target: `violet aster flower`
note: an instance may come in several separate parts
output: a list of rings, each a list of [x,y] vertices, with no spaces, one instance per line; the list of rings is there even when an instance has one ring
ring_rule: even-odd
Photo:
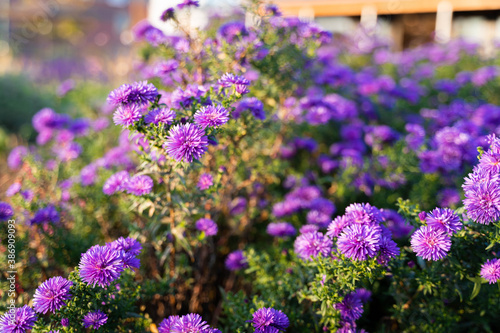
[[[92,185],[96,182],[97,178],[97,176],[98,166],[94,163],[92,163],[82,168],[80,172],[80,182],[82,186],[88,186]]]
[[[205,190],[212,186],[213,184],[213,177],[211,174],[205,173],[200,176],[198,181],[197,186],[200,190]]]
[[[311,232],[315,232],[319,230],[319,226],[315,225],[308,224],[303,226],[299,229],[299,232],[302,234],[310,233]]]
[[[34,297],[33,306],[36,312],[45,314],[49,312],[53,313],[66,305],[65,301],[71,299],[70,289],[73,284],[73,282],[58,276],[47,280],[40,285],[35,292]]]
[[[48,205],[47,207],[39,209],[31,220],[31,224],[54,223],[58,223],[60,220],[59,212],[57,210],[54,205]]]
[[[195,225],[198,230],[204,232],[207,236],[211,236],[216,235],[218,231],[218,227],[216,223],[212,220],[207,218],[202,218],[197,221]]]
[[[13,196],[18,193],[21,189],[22,184],[18,182],[14,182],[16,183],[11,184],[7,190],[6,192],[6,196],[9,197]]]
[[[370,257],[375,257],[380,247],[381,228],[379,226],[354,224],[345,227],[342,232],[342,234],[338,237],[337,244],[338,250],[348,258],[355,260],[359,260],[363,261],[368,259]]]
[[[443,229],[436,229],[429,226],[423,226],[414,233],[411,238],[411,247],[416,254],[427,260],[437,261],[445,257],[450,249],[451,245],[451,240],[449,235]]]
[[[264,308],[259,309],[253,313],[253,317],[251,321],[256,333],[264,333],[279,332],[287,329],[290,323],[288,317],[280,310],[276,310],[272,308]]]
[[[389,230],[383,227],[379,243],[379,250],[380,252],[378,258],[377,256],[377,261],[381,264],[385,265],[393,258],[399,255],[400,251],[396,243],[391,238],[392,234]]]
[[[142,247],[141,243],[139,242],[135,239],[130,237],[124,238],[125,237],[121,237],[111,243],[116,249],[123,251],[127,253],[130,253],[136,256],[140,254]]]
[[[226,268],[232,271],[241,270],[239,269],[247,268],[248,266],[246,259],[246,258],[241,250],[237,250],[232,252],[231,252],[226,259],[225,264]]]
[[[180,317],[178,316],[169,316],[169,317],[163,320],[160,324],[158,328],[158,332],[161,333],[171,333],[171,329],[174,323],[180,320]]]
[[[166,22],[174,18],[175,17],[175,13],[174,8],[170,7],[164,11],[160,17],[160,19],[164,22]]]
[[[326,235],[331,238],[336,237],[338,237],[342,231],[349,223],[344,215],[342,216],[337,216],[328,226],[328,230],[326,231]]]
[[[152,178],[146,175],[135,175],[128,180],[125,185],[125,188],[128,193],[138,196],[143,196],[141,195],[149,194],[152,190],[154,184]]]
[[[12,217],[14,213],[12,208],[8,203],[4,202],[0,202],[0,221],[6,221],[11,217]]]
[[[261,120],[265,120],[266,116],[263,104],[260,100],[255,97],[249,97],[241,100],[235,110],[233,114],[232,113],[233,118],[239,118],[242,112],[250,111],[255,118]]]
[[[171,325],[170,333],[183,333],[187,332],[200,333],[205,333],[209,329],[209,325],[204,321],[200,315],[192,313],[190,313],[179,318],[178,320],[174,320]]]
[[[27,305],[19,308],[13,309],[3,315],[0,319],[0,332],[5,333],[23,333],[33,328],[34,325],[37,319],[37,315],[33,309]],[[12,316],[10,311],[15,311],[15,314]],[[14,317],[14,320],[11,319]]]
[[[127,171],[123,170],[116,173],[109,177],[106,181],[103,186],[103,193],[107,195],[111,195],[117,192],[123,191],[126,187],[127,182],[129,181],[130,177]]]
[[[493,180],[488,180],[467,188],[465,183],[463,186],[466,199],[463,202],[466,209],[468,217],[478,223],[483,224],[489,224],[496,221],[500,218],[500,187],[498,182]]]
[[[363,304],[358,296],[356,292],[354,292],[347,295],[343,298],[342,302],[335,304],[335,308],[340,311],[340,315],[342,320],[350,322],[353,322],[360,318],[363,312]]]
[[[309,233],[303,234],[297,237],[294,243],[294,250],[298,257],[304,260],[312,260],[311,257],[316,257],[320,254],[327,258],[330,254],[332,249],[332,243],[331,239],[324,235],[320,232],[311,232]]]
[[[194,115],[194,119],[195,123],[203,129],[207,127],[218,127],[224,125],[229,119],[229,114],[227,110],[223,107],[219,105],[215,106],[209,105],[210,106],[201,107]]]
[[[171,124],[174,119],[175,119],[176,115],[175,111],[167,108],[163,108],[159,109],[156,109],[151,111],[146,115],[144,119],[146,124],[152,124],[150,123],[157,125],[160,123]]]
[[[17,169],[22,165],[22,161],[25,156],[28,155],[28,149],[23,146],[19,146],[12,149],[7,159],[7,163],[8,167],[13,170]]]
[[[485,279],[491,284],[496,283],[499,279],[500,281],[500,261],[497,259],[490,259],[492,260],[488,260],[483,264],[481,268],[480,275]]]
[[[285,222],[277,222],[273,223],[270,223],[267,227],[267,233],[272,236],[276,237],[283,238],[295,235],[296,234],[296,230],[292,224]]]
[[[223,87],[230,87],[235,84],[245,85],[249,85],[250,83],[248,80],[243,77],[238,76],[230,73],[225,73],[218,81],[219,85]]]
[[[132,86],[129,84],[124,84],[112,91],[111,91],[107,99],[108,103],[111,105],[116,106],[129,104],[133,102],[132,95]]]
[[[96,330],[98,329],[106,323],[108,319],[108,316],[100,310],[90,312],[85,315],[82,321],[85,328],[93,328],[91,329]]]
[[[141,119],[141,114],[139,105],[134,104],[127,105],[120,105],[113,115],[113,120],[116,125],[121,125],[125,127],[132,125],[137,121]]]
[[[184,9],[182,8],[187,7],[193,6],[194,7],[199,7],[199,1],[197,0],[182,0],[184,1],[176,6],[180,9]]]
[[[438,202],[440,206],[447,207],[454,206],[460,203],[461,199],[460,192],[453,188],[445,188],[438,193]]]
[[[132,90],[131,95],[134,102],[140,105],[144,105],[148,102],[154,102],[154,101],[158,94],[157,88],[151,83],[147,83],[147,81],[141,81],[132,83]]]
[[[426,219],[427,225],[433,228],[443,229],[445,231],[450,234],[454,233],[458,231],[462,228],[462,224],[459,217],[453,210],[446,208],[444,209],[440,208],[436,208],[426,215]]]
[[[207,151],[208,144],[208,140],[204,130],[193,124],[190,123],[182,125],[176,125],[171,128],[164,147],[169,155],[173,158],[178,161],[184,160],[191,163],[194,159],[200,159],[203,154]]]
[[[71,142],[62,145],[54,146],[53,149],[57,157],[62,161],[66,162],[72,160],[73,160],[79,157],[83,150],[82,146],[79,143],[75,142]]]
[[[396,238],[402,238],[407,236],[414,228],[410,224],[406,224],[404,218],[399,214],[395,211],[390,209],[381,209],[380,212],[385,226],[391,231],[392,235]]]
[[[121,251],[115,249],[111,246],[103,246],[95,245],[88,250],[85,254],[83,254],[79,264],[80,276],[83,281],[92,286],[95,287],[96,284],[103,288],[110,285],[115,280],[119,278],[121,273],[124,269],[122,260],[121,259]]]
[[[331,221],[331,215],[329,215],[317,210],[311,210],[306,214],[307,223],[314,224],[318,225],[321,228],[327,227]]]
[[[69,320],[68,318],[65,318],[61,319],[61,326],[66,327],[70,326],[69,325]]]
[[[358,204],[360,203],[355,203],[348,206],[345,211],[345,215],[349,222],[350,223],[363,224],[378,224],[382,222],[382,217],[378,208],[374,207],[367,203]]]

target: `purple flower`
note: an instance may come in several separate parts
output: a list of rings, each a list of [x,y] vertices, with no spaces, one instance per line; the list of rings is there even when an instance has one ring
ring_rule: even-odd
[[[391,232],[387,229],[383,227],[382,231],[379,244],[379,249],[380,253],[378,257],[377,256],[377,261],[381,264],[385,265],[393,258],[399,255],[400,251],[396,243],[392,240],[391,236]]]
[[[141,119],[141,114],[139,105],[134,104],[127,105],[120,105],[113,115],[113,120],[116,125],[121,125],[125,127],[131,126],[137,121]]]
[[[213,184],[213,177],[211,174],[205,173],[200,176],[198,181],[197,186],[200,190],[205,190],[212,186]]]
[[[338,250],[348,258],[355,260],[366,260],[370,257],[374,258],[380,248],[381,228],[377,226],[362,224],[364,225],[356,224],[347,226],[343,229],[342,234],[338,237],[337,244]]]
[[[123,106],[133,104],[143,105],[148,102],[153,102],[158,94],[157,88],[151,83],[148,84],[147,81],[141,81],[139,82],[135,82],[131,85],[125,84],[114,90],[109,94],[108,99],[108,103],[114,106]]]
[[[57,157],[62,161],[66,162],[72,160],[73,160],[79,157],[83,150],[82,146],[79,143],[75,142],[68,142],[67,144],[59,145],[54,146],[53,149]]]
[[[403,217],[395,211],[390,209],[381,209],[380,211],[385,225],[391,232],[395,238],[402,238],[407,236],[414,228],[410,225],[405,223],[405,221]]]
[[[47,207],[39,209],[31,220],[31,224],[54,223],[58,223],[60,220],[59,212],[57,210],[54,205],[48,205]]]
[[[328,227],[326,235],[330,237],[331,238],[338,237],[346,226],[348,225],[348,221],[345,216],[337,216],[328,226]]]
[[[230,214],[234,216],[235,215],[241,214],[246,210],[247,204],[247,199],[243,197],[235,197],[230,204]]]
[[[112,91],[111,91],[107,99],[107,100],[109,104],[114,106],[125,105],[129,104],[133,102],[132,97],[132,86],[129,84],[124,84]]]
[[[438,201],[439,205],[446,207],[453,206],[457,205],[461,200],[460,192],[453,188],[445,188],[438,193]]]
[[[167,108],[163,108],[159,109],[156,109],[151,111],[146,115],[144,119],[146,124],[150,124],[152,123],[156,125],[160,123],[171,124],[174,119],[175,119],[176,115],[175,111]]]
[[[336,309],[340,311],[340,315],[342,320],[349,322],[353,322],[360,318],[363,312],[363,304],[358,296],[356,292],[352,292],[344,297],[341,303],[337,303],[335,306]]]
[[[170,7],[164,11],[160,17],[161,20],[165,22],[169,21],[169,20],[174,18],[175,16],[174,8]]]
[[[53,110],[49,108],[44,108],[35,114],[32,119],[32,124],[35,130],[39,133],[49,130],[57,129],[61,129],[70,119],[68,115],[62,115],[57,113]]]
[[[83,254],[79,264],[80,276],[83,281],[92,286],[95,287],[96,284],[103,288],[110,285],[115,280],[119,278],[121,273],[124,269],[122,260],[121,259],[121,251],[115,249],[111,246],[103,246],[95,245],[88,250],[85,254]]]
[[[182,3],[177,5],[177,6],[179,9],[183,9],[184,7],[188,7],[192,6],[195,7],[199,7],[199,1],[197,0],[183,0],[183,2]]]
[[[320,254],[327,258],[330,254],[332,249],[332,243],[331,239],[324,235],[320,232],[309,232],[301,235],[297,237],[294,243],[294,250],[298,257],[304,260],[312,260],[311,257],[316,257]]]
[[[7,190],[6,192],[6,196],[9,197],[13,196],[19,192],[21,188],[22,184],[18,182],[14,182],[16,183],[11,184]]]
[[[128,180],[125,184],[125,189],[127,193],[132,194],[137,196],[141,196],[147,194],[151,192],[154,184],[152,178],[146,175],[135,175]]]
[[[203,129],[207,127],[218,127],[224,125],[229,119],[229,114],[227,110],[223,107],[219,105],[220,106],[214,106],[210,105],[210,106],[201,107],[194,115],[194,119],[195,123]]]
[[[255,97],[249,97],[241,100],[235,110],[233,114],[232,113],[233,118],[239,118],[242,112],[250,111],[256,119],[265,120],[266,116],[263,104],[260,100]]]
[[[255,333],[278,333],[279,331],[286,330],[290,324],[287,316],[280,310],[276,310],[272,308],[264,308],[259,309],[253,313],[252,324],[255,329]]]
[[[158,332],[161,333],[171,333],[171,329],[174,323],[180,320],[180,317],[178,316],[169,316],[169,317],[163,320],[160,324],[158,328]]]
[[[497,259],[490,259],[492,260],[487,260],[487,262],[482,265],[480,273],[481,277],[482,277],[487,280],[490,284],[496,283],[500,278],[500,261]]]
[[[231,43],[235,41],[238,36],[243,36],[247,34],[248,33],[245,27],[245,26],[244,22],[238,21],[234,21],[223,24],[218,30],[218,34],[228,42]]]
[[[194,124],[189,123],[182,125],[176,125],[171,128],[164,147],[169,155],[173,158],[178,161],[184,160],[190,162],[194,159],[199,159],[207,150],[208,144],[208,140],[205,132]]]
[[[67,79],[60,84],[57,89],[57,94],[59,97],[63,97],[65,95],[70,91],[74,89],[75,85],[75,84],[74,80],[70,79]]]
[[[323,212],[316,210],[311,210],[306,214],[307,223],[314,224],[318,225],[321,228],[327,227],[331,221],[331,215],[323,213]]]
[[[0,318],[0,332],[5,333],[23,333],[33,328],[34,325],[37,319],[37,315],[33,309],[27,305],[19,308],[11,309]],[[14,318],[14,320],[11,319]]]
[[[208,236],[212,236],[217,234],[218,230],[217,224],[212,220],[207,218],[202,218],[197,221],[195,225],[198,230],[204,232]]]
[[[463,202],[466,209],[468,217],[478,223],[483,224],[489,224],[496,221],[500,218],[500,189],[499,182],[494,180],[486,180],[473,186],[467,187],[465,183],[464,186],[465,199]]]
[[[218,81],[219,85],[223,87],[230,87],[235,84],[243,85],[247,85],[247,87],[250,83],[248,80],[243,77],[238,76],[230,73],[225,73]]]
[[[171,323],[170,333],[183,333],[187,332],[198,333],[205,333],[209,329],[209,325],[204,321],[200,315],[192,313],[185,315],[176,320]]]
[[[345,215],[351,225],[351,223],[360,224],[378,224],[382,222],[382,218],[379,209],[370,205],[370,204],[366,203],[358,204],[360,203],[355,203],[348,206],[345,211]]]
[[[458,215],[452,210],[447,208],[443,209],[439,208],[436,208],[428,214],[427,213],[426,219],[427,225],[433,228],[440,229],[445,231],[450,234],[454,233],[458,231],[462,228],[462,224]]]
[[[315,225],[307,224],[308,225],[303,225],[299,230],[300,233],[303,234],[309,233],[311,232],[315,232],[319,230],[319,226]]]
[[[296,234],[296,230],[292,224],[285,222],[278,222],[274,223],[270,223],[267,227],[267,233],[272,236],[275,237],[283,238],[295,235]]]
[[[65,318],[61,319],[61,326],[66,327],[70,326],[69,325],[69,320],[68,318]]]
[[[142,245],[136,239],[129,237],[125,238],[121,237],[111,243],[111,247],[112,246],[117,249],[126,253],[130,253],[134,255],[135,256],[139,255],[142,249]]]
[[[108,319],[108,316],[100,310],[90,312],[85,315],[82,321],[85,328],[93,328],[91,329],[96,330],[98,329],[106,323]]]
[[[116,173],[109,177],[106,181],[103,186],[103,193],[107,195],[111,195],[117,192],[119,192],[125,190],[127,184],[130,178],[128,172],[123,170]]]
[[[66,305],[65,301],[71,299],[70,289],[73,284],[73,282],[58,276],[47,280],[40,285],[35,292],[34,297],[33,306],[36,312],[45,314],[49,312],[53,313]]]
[[[82,186],[89,186],[95,183],[95,182],[97,178],[97,165],[93,163],[90,164],[82,168],[80,172],[80,182]]]
[[[79,119],[75,119],[70,123],[69,127],[69,131],[74,135],[78,137],[85,136],[88,134],[88,130],[90,127],[90,123],[89,119],[83,118],[77,118]]]
[[[436,229],[429,226],[423,226],[414,233],[411,238],[411,247],[416,254],[427,260],[431,260],[436,261],[446,257],[447,253],[450,249],[451,245],[451,240],[449,235],[442,229]]]
[[[0,202],[0,221],[6,221],[12,217],[14,213],[12,208],[8,203],[4,202]]]
[[[226,259],[225,264],[226,268],[232,271],[234,271],[242,269],[248,267],[248,266],[246,258],[241,250],[238,250],[231,252]]]
[[[22,165],[22,161],[25,156],[28,155],[28,150],[26,147],[22,146],[18,146],[18,147],[13,148],[9,155],[7,160],[7,164],[11,170],[17,169]]]

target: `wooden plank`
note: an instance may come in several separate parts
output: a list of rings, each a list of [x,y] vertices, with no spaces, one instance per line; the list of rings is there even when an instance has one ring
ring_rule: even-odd
[[[372,6],[376,8],[378,14],[399,14],[422,13],[431,13],[436,12],[440,0],[345,0],[275,0],[275,2],[281,9],[285,15],[290,15],[297,16],[302,9],[313,9],[316,17],[327,16],[359,16],[363,8],[367,6]],[[447,0],[453,5],[453,11],[471,11],[494,10],[500,10],[500,0]]]

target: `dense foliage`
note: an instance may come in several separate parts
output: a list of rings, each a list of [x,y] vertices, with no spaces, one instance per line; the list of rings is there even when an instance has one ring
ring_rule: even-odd
[[[37,134],[36,145],[15,147],[6,162],[17,173],[0,207],[2,235],[15,234],[15,247],[3,236],[1,267],[9,267],[9,250],[15,251],[15,310],[10,305],[9,280],[1,287],[6,313],[0,319],[1,332],[78,332],[94,330],[101,332],[324,332],[401,331],[410,332],[499,331],[500,262],[497,258],[500,240],[500,140],[494,134],[500,134],[500,56],[479,57],[479,47],[462,41],[428,45],[396,54],[373,32],[361,28],[350,38],[337,38],[313,23],[282,16],[276,6],[250,3],[245,25],[242,17],[213,18],[208,29],[192,31],[177,20],[179,13],[197,5],[197,1],[186,1],[157,15],[177,25],[179,34],[171,37],[144,21],[134,28],[137,41],[145,43],[136,81],[124,84],[111,91],[103,108],[98,97],[67,82],[60,87],[61,105],[78,105],[81,113],[62,113],[46,107],[33,116],[32,125]]]

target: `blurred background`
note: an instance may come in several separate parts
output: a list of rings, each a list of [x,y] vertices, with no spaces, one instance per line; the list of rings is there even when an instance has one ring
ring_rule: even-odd
[[[168,33],[173,33],[173,27],[160,21],[159,17],[166,8],[175,6],[181,0],[0,0],[0,154],[6,144],[5,133],[18,133],[27,141],[31,136],[31,116],[42,107],[53,107],[57,100],[58,89],[68,89],[77,82],[105,86],[102,92],[124,82],[134,70],[140,45],[134,43],[133,26],[146,18],[154,25]],[[313,20],[336,35],[359,33],[361,27],[364,35],[354,39],[359,49],[375,35],[388,41],[395,52],[434,41],[445,43],[454,38],[461,38],[481,45],[483,54],[488,55],[500,41],[500,0],[275,0],[285,15],[299,16],[303,20]],[[189,16],[180,19],[189,22],[192,28],[203,27],[215,16],[244,15],[239,0],[200,0],[200,8],[194,8]]]

